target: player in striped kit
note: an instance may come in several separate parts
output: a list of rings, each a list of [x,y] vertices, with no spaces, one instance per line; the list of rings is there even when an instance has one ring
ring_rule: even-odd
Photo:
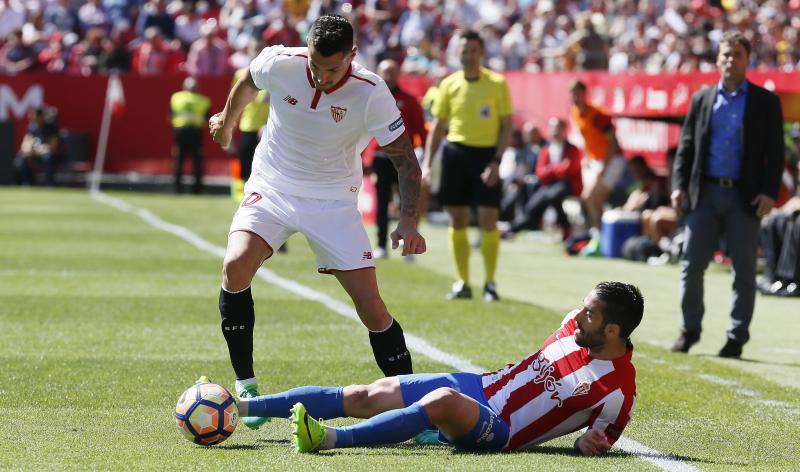
[[[402,442],[430,427],[439,428],[441,440],[461,450],[492,451],[510,451],[526,449],[554,438],[588,428],[575,442],[575,449],[589,456],[604,454],[620,436],[631,417],[636,397],[635,370],[631,362],[633,347],[629,338],[642,319],[644,304],[641,293],[635,286],[619,282],[601,282],[585,297],[582,307],[571,312],[565,317],[560,328],[547,338],[540,349],[518,362],[491,373],[416,374],[383,378],[369,385],[353,385],[345,387],[301,387],[284,392],[240,401],[239,412],[241,416],[292,417],[295,427],[295,446],[301,452]],[[370,419],[353,426],[334,428],[317,422],[314,418],[354,417]]]

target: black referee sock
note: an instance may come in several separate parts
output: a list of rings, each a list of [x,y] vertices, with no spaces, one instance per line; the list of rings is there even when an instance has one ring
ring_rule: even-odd
[[[255,377],[253,366],[253,330],[255,319],[254,304],[250,287],[242,291],[231,293],[221,288],[219,299],[219,308],[222,320],[221,325],[222,332],[227,344],[232,365],[238,380]]]
[[[381,332],[369,332],[369,337],[374,356],[379,367],[386,377],[413,373],[411,356],[406,346],[402,328],[397,320],[393,320],[389,328]]]

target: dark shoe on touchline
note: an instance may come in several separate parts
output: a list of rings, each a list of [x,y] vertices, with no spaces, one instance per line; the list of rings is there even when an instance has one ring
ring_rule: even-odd
[[[739,342],[729,338],[723,348],[719,351],[718,356],[725,358],[741,358],[742,353],[743,349],[743,344],[739,343]]]
[[[466,299],[472,299],[472,292],[471,288],[462,281],[458,281],[453,284],[452,289],[446,296],[447,300]]]
[[[700,338],[700,331],[686,330],[682,330],[680,335],[671,348],[671,352],[678,352],[687,353],[692,345],[696,344]]]

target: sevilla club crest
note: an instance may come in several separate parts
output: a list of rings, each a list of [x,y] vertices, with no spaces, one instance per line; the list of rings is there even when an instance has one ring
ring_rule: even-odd
[[[333,119],[336,123],[340,122],[345,116],[347,111],[347,109],[345,108],[334,106],[329,107],[331,111],[331,115]]]

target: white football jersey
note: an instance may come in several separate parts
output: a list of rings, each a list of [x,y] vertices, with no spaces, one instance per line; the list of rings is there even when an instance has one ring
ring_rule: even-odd
[[[401,136],[405,128],[395,101],[384,81],[378,76],[354,62],[342,80],[326,93],[316,89],[308,66],[307,47],[288,48],[280,45],[266,48],[250,63],[250,71],[257,88],[268,90],[271,95],[269,121],[255,152],[250,184],[275,189],[286,194],[314,198],[355,201],[362,181],[361,153],[373,136],[380,145],[388,145]]]

